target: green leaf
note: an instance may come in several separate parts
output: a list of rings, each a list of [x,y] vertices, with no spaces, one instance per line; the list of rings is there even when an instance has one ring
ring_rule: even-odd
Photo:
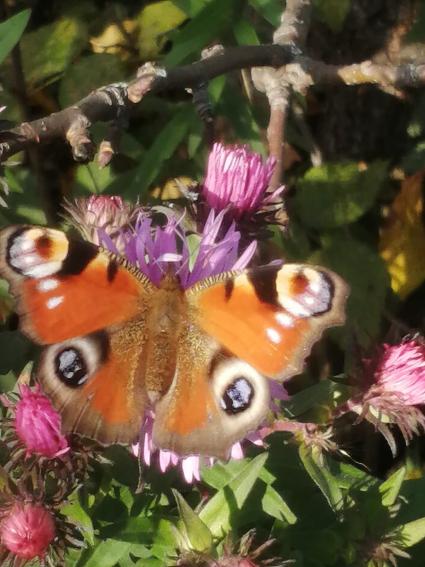
[[[328,25],[333,32],[337,32],[341,31],[343,25],[351,5],[351,0],[314,0],[314,5],[321,20]]]
[[[225,30],[229,28],[234,20],[234,13],[237,2],[231,2],[228,0],[215,0],[206,5],[201,11],[180,30],[171,35],[173,42],[173,46],[171,50],[164,58],[164,65],[169,66],[174,66],[180,64],[191,55],[199,54],[205,46],[212,41],[216,41]]]
[[[182,24],[187,18],[186,12],[181,10],[175,3],[169,0],[162,0],[157,2],[153,2],[143,7],[136,17],[136,21],[139,29],[138,40],[139,56],[141,60],[150,60],[158,57],[163,47],[167,40],[168,33]]]
[[[94,550],[86,561],[83,563],[84,567],[114,567],[119,560],[128,554],[131,548],[132,544],[124,541],[110,539],[100,543]]]
[[[213,541],[211,532],[205,524],[192,509],[187,503],[180,493],[173,488],[172,491],[176,500],[179,512],[186,538],[189,544],[189,548],[193,550],[202,552],[210,550]]]
[[[21,42],[23,69],[26,81],[31,85],[38,85],[48,80],[53,80],[66,69],[73,59],[79,54],[86,44],[87,40],[87,28],[83,21],[68,17],[64,17],[24,35]]]
[[[0,65],[19,40],[28,22],[32,10],[26,9],[16,14],[0,24]]]
[[[195,16],[201,11],[202,11],[207,4],[211,3],[212,0],[173,0],[173,3],[186,13],[189,17],[193,18]]]
[[[257,34],[255,29],[247,20],[243,18],[234,23],[233,32],[237,41],[239,45],[259,45],[260,41]]]
[[[0,374],[5,374],[12,369],[16,373],[20,372],[25,364],[31,357],[31,353],[34,347],[22,334],[17,331],[3,331],[0,335]]]
[[[327,164],[309,169],[298,183],[294,201],[296,211],[303,224],[316,229],[331,228],[345,225],[355,221],[371,208],[383,183],[387,176],[387,162],[381,161],[372,162],[366,169],[361,169],[357,163],[350,162]]]
[[[230,519],[236,512],[240,510],[252,489],[268,456],[267,453],[262,453],[246,464],[246,465],[237,476],[211,499],[200,512],[199,516],[208,527],[214,536],[220,536],[230,529]]]
[[[313,408],[323,404],[330,405],[333,399],[336,395],[338,391],[342,386],[330,380],[321,380],[320,382],[297,393],[292,396],[285,403],[284,409],[286,413],[292,417],[297,417]]]
[[[124,192],[126,198],[134,198],[145,193],[149,186],[154,180],[162,168],[165,161],[170,158],[187,133],[190,123],[194,116],[192,107],[185,107],[174,115],[157,136],[134,173],[132,182]]]
[[[343,495],[340,489],[336,478],[332,474],[327,463],[325,455],[317,447],[308,447],[303,443],[299,449],[299,454],[302,462],[307,472],[323,494],[331,507],[334,511],[338,511],[342,509],[344,504]]]
[[[411,547],[425,538],[425,517],[412,521],[400,526],[399,527],[396,532],[397,538],[402,543],[403,547]]]
[[[93,54],[83,57],[67,69],[60,83],[59,92],[59,102],[62,107],[66,107],[78,101],[92,91],[106,84],[112,83],[116,83],[125,79],[126,73],[124,66],[118,56],[111,54],[101,53],[99,54]]]
[[[310,260],[330,268],[343,277],[350,287],[350,293],[347,304],[347,327],[354,330],[357,338],[362,344],[366,345],[376,336],[380,329],[382,313],[389,284],[389,278],[385,265],[375,250],[363,243],[355,240],[340,232],[331,233],[323,250],[311,257]]]
[[[249,4],[265,19],[276,28],[279,23],[282,11],[282,8],[280,4],[274,0],[249,0]]]
[[[292,511],[280,495],[271,485],[267,485],[265,492],[262,499],[262,508],[265,513],[277,519],[285,522],[291,525],[296,523],[297,519],[296,515]]]
[[[92,520],[88,514],[77,500],[74,500],[61,508],[61,513],[81,527],[81,531],[84,535],[84,537],[91,546],[94,546],[94,530]]]
[[[227,463],[225,463],[218,461],[211,467],[205,466],[202,471],[202,480],[214,488],[220,490],[238,476],[248,461],[245,459],[243,460],[231,460]]]
[[[382,500],[382,504],[387,507],[394,505],[400,491],[403,482],[406,475],[406,467],[401,467],[379,486],[379,491],[381,494]]]

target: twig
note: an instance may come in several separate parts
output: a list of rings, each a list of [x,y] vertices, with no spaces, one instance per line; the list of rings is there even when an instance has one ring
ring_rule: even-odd
[[[124,112],[130,111],[134,106],[148,91],[159,92],[179,88],[195,87],[205,81],[232,70],[261,65],[268,65],[279,67],[293,60],[295,55],[291,46],[265,45],[261,46],[247,46],[223,49],[221,53],[198,62],[155,73],[152,65],[150,75],[146,71],[128,83],[118,83],[99,88],[74,105],[61,111],[31,122],[22,124],[12,129],[0,131],[0,163],[33,143],[46,143],[56,139],[65,139],[72,126],[82,120],[86,122],[87,129],[95,122],[107,122],[117,119]],[[78,155],[74,154],[74,158],[83,160],[89,156]],[[28,137],[28,131],[33,134]]]
[[[99,88],[74,105],[63,110],[34,121],[23,123],[14,128],[0,131],[0,162],[33,144],[42,144],[59,139],[65,139],[71,126],[82,117],[87,121],[87,129],[92,123],[113,121],[134,108],[135,104],[128,96],[128,91],[133,92],[145,81],[141,94],[135,99],[139,101],[146,92],[161,92],[178,88],[194,87],[219,75],[238,69],[257,67],[276,67],[275,80],[268,88],[271,92],[270,96],[278,98],[277,93],[281,86],[302,92],[314,85],[344,84],[348,85],[373,84],[383,87],[421,87],[425,85],[425,64],[403,63],[397,65],[387,64],[377,64],[369,60],[351,65],[330,65],[305,56],[293,45],[265,45],[261,46],[247,46],[224,49],[223,53],[195,63],[170,69],[164,69],[146,84],[146,77],[139,77],[128,83],[116,83]],[[270,131],[275,131],[275,126],[280,119],[275,113]],[[285,113],[287,109],[280,100],[280,114]],[[282,147],[275,140],[272,148]],[[271,108],[278,106],[278,102],[271,104]],[[284,97],[288,95],[283,91],[279,95]],[[254,69],[253,75],[260,70]]]
[[[266,94],[270,105],[270,115],[267,136],[269,147],[269,154],[276,158],[276,164],[270,184],[270,190],[276,189],[281,183],[283,164],[282,154],[285,137],[285,130],[292,91],[292,86],[285,68],[276,69],[268,68],[252,69],[252,77],[255,87]],[[276,44],[292,45],[301,57],[301,49],[304,45],[310,23],[311,5],[311,0],[287,0],[285,9],[282,14],[280,24],[274,34],[273,39]]]

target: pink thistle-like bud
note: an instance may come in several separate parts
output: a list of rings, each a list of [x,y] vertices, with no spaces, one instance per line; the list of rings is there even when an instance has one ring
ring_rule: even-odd
[[[21,398],[17,403],[15,407],[15,415],[14,422],[16,433],[19,438],[25,446],[27,450],[27,455],[34,454],[42,455],[48,458],[54,458],[62,455],[70,449],[67,440],[61,433],[61,415],[55,410],[50,401],[41,391],[38,385],[33,392],[28,386],[24,385],[20,387]]]
[[[122,253],[122,229],[128,227],[133,220],[135,219],[140,208],[127,203],[119,196],[98,195],[87,198],[81,198],[77,199],[72,203],[68,203],[65,207],[70,214],[70,218],[73,223],[86,239],[97,245],[101,244],[113,249],[115,253]]]
[[[404,405],[418,405],[425,404],[425,345],[421,344],[414,340],[394,345],[383,345],[374,374],[375,383],[385,394],[395,394]]]
[[[396,454],[396,444],[390,426],[397,425],[403,435],[407,445],[414,435],[425,429],[425,416],[417,406],[425,404],[425,345],[418,340],[408,340],[395,345],[384,344],[374,358],[363,361],[364,367],[364,373],[369,385],[364,392],[348,400],[337,412],[340,416],[346,410],[353,411],[373,424],[385,437],[394,455]]]
[[[50,511],[38,504],[24,503],[18,503],[14,504],[10,509],[3,517],[0,523],[0,536],[2,545],[10,552],[21,559],[30,560],[44,557],[48,548],[54,539],[56,534],[55,523],[54,519]]]
[[[271,202],[282,192],[283,186],[271,194],[267,192],[275,165],[275,159],[270,157],[264,162],[260,155],[250,151],[245,147],[226,147],[219,143],[215,143],[208,159],[207,172],[202,188],[202,194],[209,207],[218,210],[229,209],[235,219],[239,219],[245,214],[252,214],[259,210],[270,201]]]

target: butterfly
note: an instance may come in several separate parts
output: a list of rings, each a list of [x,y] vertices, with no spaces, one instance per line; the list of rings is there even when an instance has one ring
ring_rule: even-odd
[[[22,333],[43,346],[36,378],[61,415],[64,433],[77,433],[96,440],[101,444],[130,443],[138,440],[145,410],[154,407],[153,441],[156,447],[174,451],[180,455],[200,454],[225,458],[233,444],[258,427],[268,414],[270,399],[270,379],[282,381],[300,372],[313,344],[327,327],[343,323],[348,287],[340,277],[328,269],[301,264],[270,265],[207,278],[184,290],[175,274],[165,273],[159,285],[155,285],[140,271],[125,260],[88,242],[70,238],[62,231],[36,226],[11,226],[0,231],[0,273],[9,282],[11,292],[16,299]]]

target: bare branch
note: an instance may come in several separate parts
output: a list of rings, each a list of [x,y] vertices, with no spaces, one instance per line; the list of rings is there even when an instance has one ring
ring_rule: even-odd
[[[268,67],[252,69],[252,78],[257,90],[266,93],[270,106],[270,115],[267,133],[269,152],[276,160],[276,165],[271,182],[271,189],[277,188],[281,183],[283,164],[282,154],[285,137],[285,130],[292,89],[291,83],[286,73],[286,67],[275,69]],[[292,45],[301,57],[301,48],[305,42],[310,22],[311,8],[311,0],[287,0],[285,9],[282,14],[280,24],[274,34],[273,39],[276,44]]]
[[[90,124],[115,120],[124,112],[130,111],[134,106],[134,101],[139,101],[148,91],[157,92],[180,88],[195,87],[204,82],[229,71],[261,65],[268,65],[279,67],[294,60],[295,54],[291,46],[264,45],[262,46],[247,46],[224,49],[217,54],[197,62],[167,70],[151,65],[155,72],[147,73],[147,68],[133,80],[128,83],[111,84],[98,89],[74,105],[61,111],[23,125],[23,124],[9,130],[0,131],[0,163],[33,143],[45,143],[60,138],[65,139],[70,127],[78,121],[84,119]],[[75,159],[85,161],[89,157],[83,153],[74,153]]]
[[[142,73],[132,81],[112,84],[99,88],[77,103],[61,111],[30,122],[25,122],[11,129],[0,131],[0,162],[32,145],[43,144],[58,139],[65,140],[72,125],[85,123],[87,140],[83,144],[85,151],[74,151],[74,159],[85,161],[90,159],[94,149],[91,145],[88,129],[93,123],[119,121],[123,115],[128,116],[136,104],[129,98],[140,100],[148,92],[161,92],[179,88],[197,87],[204,82],[229,71],[253,67],[252,74],[256,88],[268,96],[272,112],[268,135],[271,152],[281,164],[281,149],[284,138],[283,129],[280,142],[276,137],[279,131],[278,122],[284,126],[288,107],[288,93],[292,90],[304,92],[313,85],[344,84],[348,85],[373,84],[386,89],[392,88],[421,87],[425,85],[425,63],[421,60],[415,63],[411,61],[397,63],[365,61],[356,64],[339,66],[327,64],[305,56],[295,44],[285,45],[244,46],[219,50],[217,54],[192,64],[169,69],[158,67],[150,78]],[[306,36],[299,24],[296,33],[291,32],[291,42]],[[307,0],[299,0],[304,16],[297,22],[306,25],[308,19],[305,15]],[[279,35],[290,33],[280,26]],[[293,7],[297,0],[288,1],[286,5]],[[278,171],[274,181],[281,178]]]

